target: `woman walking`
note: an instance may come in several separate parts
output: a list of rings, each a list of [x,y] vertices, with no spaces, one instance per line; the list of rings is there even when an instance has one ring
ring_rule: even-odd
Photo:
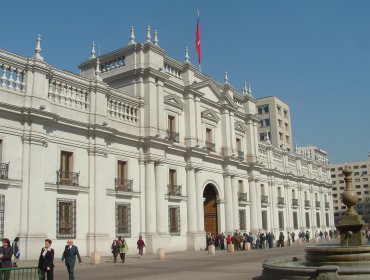
[[[41,251],[39,259],[38,266],[40,269],[42,273],[42,279],[45,280],[45,273],[47,278],[47,280],[53,280],[54,259],[54,251],[51,247],[52,241],[49,239],[45,239],[45,247],[42,248]]]
[[[116,240],[113,240],[111,247],[112,252],[114,259],[114,263],[118,262],[117,261],[117,257],[119,253],[119,249],[120,245],[118,241],[119,240],[114,239]]]
[[[145,246],[145,242],[143,240],[141,235],[140,235],[138,240],[137,242],[138,254],[138,258],[141,258],[143,255],[143,250]]]
[[[125,255],[128,251],[128,248],[126,240],[122,237],[119,248],[120,257],[123,264],[125,261]]]
[[[0,268],[11,268],[12,266],[12,261],[11,259],[13,254],[13,250],[11,246],[10,245],[10,241],[8,238],[4,238],[3,240],[2,238],[2,245],[0,248],[0,257],[1,263]],[[6,270],[8,271],[2,271],[0,275],[0,279],[7,280],[11,279],[10,278],[10,270]]]

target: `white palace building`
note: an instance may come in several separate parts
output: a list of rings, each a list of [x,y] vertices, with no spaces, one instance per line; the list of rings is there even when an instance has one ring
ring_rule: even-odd
[[[225,81],[221,83],[200,72],[190,63],[187,49],[184,63],[173,59],[159,45],[156,31],[152,41],[149,28],[145,43],[136,43],[133,28],[128,46],[96,57],[93,44],[90,59],[81,63],[79,75],[55,68],[47,63],[41,55],[41,40],[38,36],[34,57],[28,58],[0,49],[0,235],[12,239],[20,235],[22,258],[37,259],[45,238],[51,238],[57,254],[61,254],[67,239],[74,239],[82,255],[97,257],[110,254],[111,241],[119,235],[127,239],[131,254],[136,253],[136,242],[139,235],[143,235],[149,253],[161,248],[167,252],[185,250],[199,250],[205,247],[205,232],[220,233],[271,231],[277,235],[279,231],[324,230],[334,229],[330,168],[327,164],[313,161],[282,148],[272,146],[269,141],[259,143],[256,100],[247,86],[241,94],[230,84],[225,72]]]

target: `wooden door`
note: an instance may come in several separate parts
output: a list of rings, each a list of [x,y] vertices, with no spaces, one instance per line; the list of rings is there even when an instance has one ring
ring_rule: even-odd
[[[216,199],[217,199],[215,190],[212,185],[207,185],[204,191],[203,197],[205,197],[204,206],[204,227],[206,232],[210,232],[216,234],[218,233],[217,214],[217,206]]]

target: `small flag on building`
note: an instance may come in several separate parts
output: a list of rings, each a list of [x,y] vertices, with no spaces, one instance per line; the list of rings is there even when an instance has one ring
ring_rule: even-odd
[[[200,67],[201,61],[201,50],[200,33],[200,26],[199,15],[199,11],[197,8],[197,13],[198,17],[197,19],[196,36],[196,49],[198,56],[198,61]]]

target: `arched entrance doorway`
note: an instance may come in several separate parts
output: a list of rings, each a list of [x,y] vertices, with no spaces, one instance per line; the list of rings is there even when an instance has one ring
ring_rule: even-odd
[[[217,214],[217,195],[215,187],[211,184],[208,184],[205,188],[203,193],[204,203],[203,202],[204,210],[204,228],[206,232],[209,232],[217,234],[218,233]]]

